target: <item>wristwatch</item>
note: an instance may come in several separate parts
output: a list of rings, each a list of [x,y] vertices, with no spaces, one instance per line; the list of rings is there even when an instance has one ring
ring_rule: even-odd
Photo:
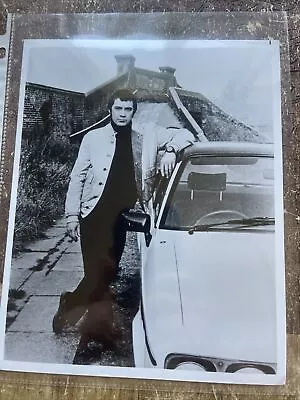
[[[167,145],[165,151],[168,153],[173,153],[171,152],[175,153],[175,148],[174,150],[173,146],[169,145]]]

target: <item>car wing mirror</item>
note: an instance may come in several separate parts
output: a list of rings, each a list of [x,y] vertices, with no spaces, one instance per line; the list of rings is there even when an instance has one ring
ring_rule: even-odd
[[[124,211],[122,214],[123,220],[125,224],[126,231],[143,232],[145,235],[145,239],[147,247],[148,247],[151,241],[152,237],[151,233],[150,232],[151,223],[151,219],[150,215],[142,212],[136,211]]]

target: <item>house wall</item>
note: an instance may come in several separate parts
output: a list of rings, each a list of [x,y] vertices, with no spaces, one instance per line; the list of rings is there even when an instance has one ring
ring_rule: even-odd
[[[136,92],[136,97],[139,102],[147,101],[158,102],[167,102],[167,93],[169,86],[172,86],[176,82],[175,77],[167,73],[157,72],[153,72],[146,70],[136,68],[131,71],[117,77],[106,85],[96,89],[89,93],[86,97],[84,120],[84,127],[87,127],[102,119],[108,112],[107,107],[108,101],[111,95],[115,90],[126,87]]]

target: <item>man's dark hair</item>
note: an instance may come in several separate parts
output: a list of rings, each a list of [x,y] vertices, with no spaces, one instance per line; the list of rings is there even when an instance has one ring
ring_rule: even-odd
[[[118,99],[119,99],[122,101],[132,101],[133,103],[133,113],[135,113],[137,109],[137,102],[136,98],[131,90],[124,88],[123,89],[119,89],[114,92],[110,98],[108,102],[108,110],[111,111],[112,105],[113,105],[115,100]]]

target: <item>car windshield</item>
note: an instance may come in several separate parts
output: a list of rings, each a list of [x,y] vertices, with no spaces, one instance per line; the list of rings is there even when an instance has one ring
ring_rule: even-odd
[[[188,230],[191,234],[195,231],[246,229],[254,229],[267,230],[274,229],[274,181],[273,158],[260,156],[231,156],[193,156],[186,162],[182,164],[169,195],[161,221],[160,227],[165,229]]]

